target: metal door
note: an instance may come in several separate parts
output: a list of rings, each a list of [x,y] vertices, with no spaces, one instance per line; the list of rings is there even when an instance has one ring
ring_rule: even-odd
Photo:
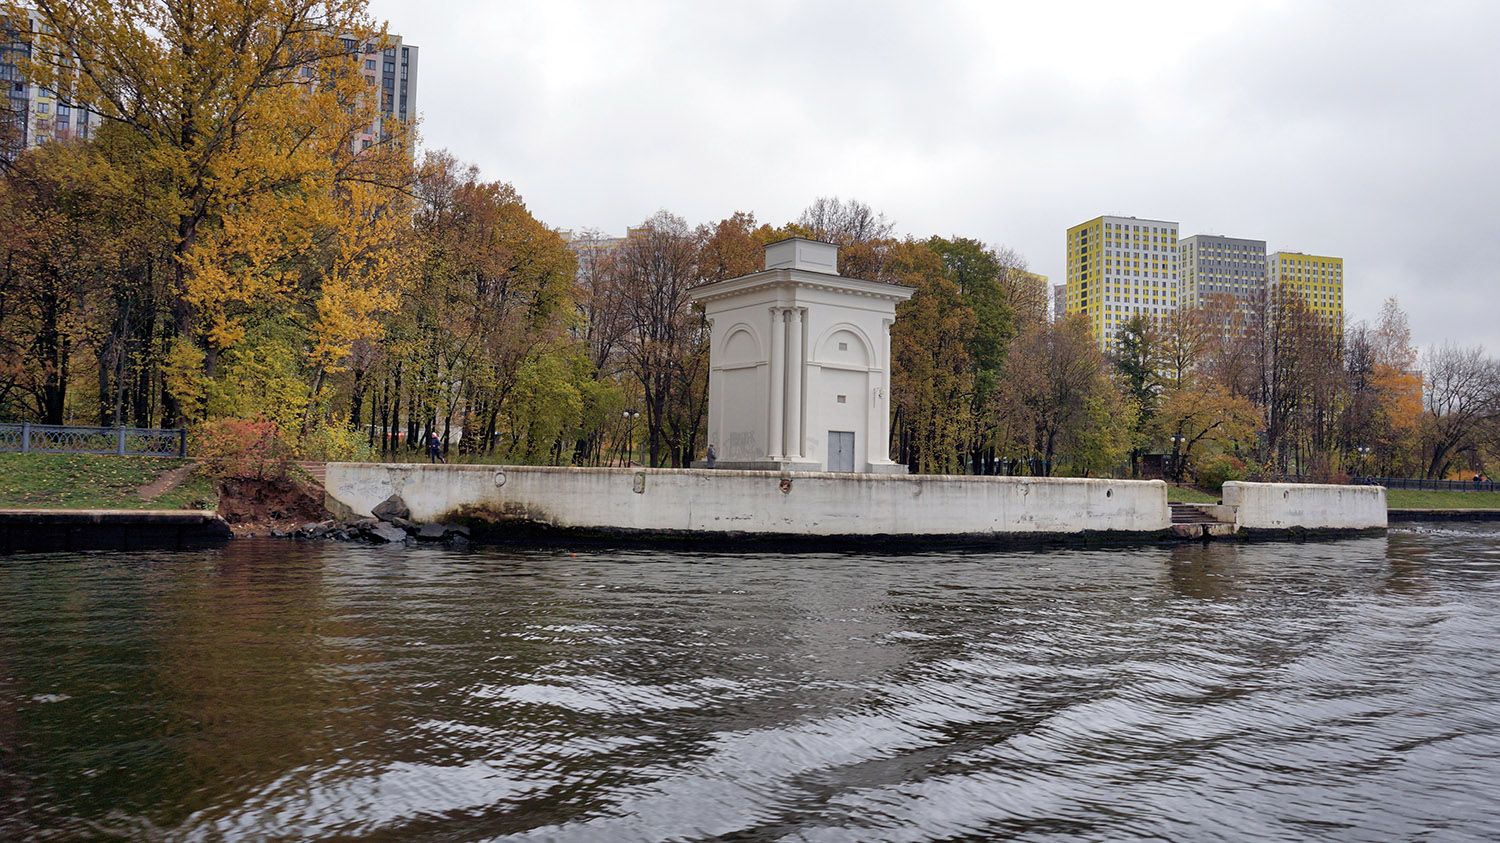
[[[828,472],[855,472],[855,432],[841,431],[828,431]]]

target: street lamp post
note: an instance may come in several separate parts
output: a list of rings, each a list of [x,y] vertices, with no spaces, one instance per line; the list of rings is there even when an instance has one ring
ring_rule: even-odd
[[[636,421],[639,417],[640,413],[633,409],[622,411],[622,417],[626,423],[625,464],[627,468],[631,465],[633,450],[633,439],[634,429]]]
[[[1367,445],[1362,445],[1357,448],[1360,458],[1360,470],[1362,475],[1368,478],[1369,474],[1368,469],[1368,458],[1371,451],[1371,447]]]
[[[1173,449],[1173,458],[1172,473],[1175,482],[1180,484],[1182,476],[1180,448],[1186,438],[1179,434],[1172,435]]]

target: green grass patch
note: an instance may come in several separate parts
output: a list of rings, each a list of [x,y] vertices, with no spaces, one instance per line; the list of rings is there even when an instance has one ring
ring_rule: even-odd
[[[1388,508],[1399,509],[1500,509],[1500,492],[1421,491],[1411,490],[1388,490],[1387,494]]]
[[[1217,504],[1218,497],[1191,487],[1171,485],[1167,487],[1169,502]]]
[[[176,458],[62,454],[34,454],[0,453],[0,508],[91,509],[187,509],[214,508],[218,503],[213,481],[194,475],[189,476],[182,485],[151,500],[143,500],[137,493],[138,489],[151,483],[164,473],[183,466],[188,461]]]

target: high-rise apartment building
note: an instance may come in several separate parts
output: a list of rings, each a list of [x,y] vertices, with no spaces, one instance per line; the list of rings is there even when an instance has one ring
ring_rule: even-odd
[[[56,139],[89,138],[101,123],[100,115],[70,105],[53,91],[30,84],[20,73],[19,61],[31,56],[34,42],[38,49],[48,49],[49,30],[34,10],[25,21],[16,21],[0,18],[0,81],[6,96],[0,98],[0,157],[9,158],[22,151]],[[403,42],[399,35],[388,34],[385,46],[348,37],[340,38],[345,49],[355,55],[367,83],[378,92],[379,109],[373,124],[354,138],[355,148],[366,148],[390,135],[388,121],[416,119],[417,47]],[[313,67],[302,68],[300,77],[311,80],[315,75]]]
[[[50,141],[89,137],[100,123],[99,115],[71,105],[51,90],[33,85],[23,77],[18,63],[32,55],[33,43],[46,50],[50,33],[35,11],[30,11],[25,20],[0,19],[0,83],[5,89],[5,96],[0,102],[0,158],[12,158],[21,151]]]
[[[1221,316],[1237,311],[1243,314],[1263,298],[1266,288],[1266,241],[1199,234],[1181,239],[1179,246],[1180,278],[1179,305],[1183,308],[1209,308]]]
[[[387,33],[385,46],[374,42],[361,43],[353,38],[345,37],[341,39],[345,49],[356,56],[366,81],[379,92],[379,108],[374,124],[365,132],[360,133],[355,142],[359,148],[366,148],[390,136],[389,121],[405,122],[417,118],[416,95],[418,71],[418,47],[403,42],[401,36]]]
[[[1311,255],[1298,252],[1279,251],[1266,258],[1267,283],[1282,294],[1293,293],[1300,295],[1310,310],[1329,326],[1341,326],[1343,318],[1343,258]]]
[[[1071,227],[1067,233],[1067,274],[1066,315],[1085,313],[1102,347],[1112,348],[1122,324],[1138,312],[1158,321],[1176,310],[1178,305],[1178,222],[1113,216],[1102,216]]]

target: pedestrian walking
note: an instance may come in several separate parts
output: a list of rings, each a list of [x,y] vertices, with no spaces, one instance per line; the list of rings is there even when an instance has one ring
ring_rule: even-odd
[[[427,454],[431,463],[447,463],[442,453],[442,445],[441,441],[435,432],[430,432],[427,442]]]
[[[707,451],[706,462],[707,468],[712,469],[715,467],[716,459],[716,451],[713,444],[709,444],[707,447]]]

